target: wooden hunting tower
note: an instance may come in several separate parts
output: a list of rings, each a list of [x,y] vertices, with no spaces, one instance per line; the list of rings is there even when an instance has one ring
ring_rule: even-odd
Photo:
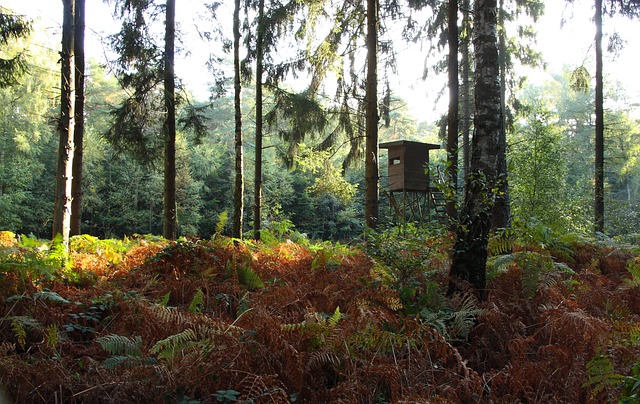
[[[397,221],[405,222],[409,221],[421,223],[431,220],[431,208],[437,216],[444,211],[444,203],[441,199],[441,192],[435,189],[430,182],[429,169],[429,151],[440,148],[440,145],[402,140],[380,143],[380,148],[388,150],[388,192],[391,212]]]

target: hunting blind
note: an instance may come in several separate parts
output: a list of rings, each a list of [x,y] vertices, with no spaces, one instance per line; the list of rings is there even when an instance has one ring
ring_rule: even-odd
[[[416,222],[421,223],[431,220],[431,209],[440,220],[444,214],[444,198],[441,192],[431,185],[429,173],[429,151],[436,149],[440,149],[440,145],[404,140],[380,143],[380,148],[388,150],[388,193],[391,213],[396,222]]]

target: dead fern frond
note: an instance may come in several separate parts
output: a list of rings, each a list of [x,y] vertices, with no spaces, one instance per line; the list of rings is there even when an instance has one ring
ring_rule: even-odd
[[[317,351],[312,353],[306,366],[307,370],[311,370],[316,369],[326,364],[330,364],[334,366],[340,366],[341,361],[339,357],[335,354],[331,352]]]
[[[189,325],[191,323],[189,317],[175,308],[171,307],[167,307],[159,305],[152,305],[146,307],[159,321],[166,323],[185,326]]]
[[[6,342],[2,342],[1,344],[0,342],[0,357],[4,357],[8,355],[10,352],[14,352],[16,348],[16,347],[15,343]]]

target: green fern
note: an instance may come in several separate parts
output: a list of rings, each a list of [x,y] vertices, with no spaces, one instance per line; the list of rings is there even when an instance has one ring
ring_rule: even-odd
[[[248,267],[241,267],[237,268],[237,272],[239,281],[243,286],[249,290],[253,290],[260,289],[264,287],[264,283],[261,279],[259,275],[250,268]]]
[[[448,327],[450,338],[457,339],[461,338],[465,340],[477,321],[475,319],[485,311],[482,309],[478,308],[478,302],[474,294],[469,294],[463,299],[460,310],[454,312],[451,321],[451,325]]]
[[[187,311],[193,313],[201,313],[203,307],[205,303],[204,298],[204,294],[201,289],[198,289],[194,295],[188,307]]]
[[[111,356],[104,360],[103,365],[105,369],[112,370],[118,368],[131,369],[140,366],[156,364],[155,358],[148,357],[144,357],[132,355],[115,355]]]
[[[140,336],[136,336],[132,338],[115,334],[111,334],[106,336],[98,338],[96,340],[104,350],[111,355],[141,356],[141,352],[142,340]]]
[[[619,385],[624,380],[624,376],[614,373],[614,367],[611,359],[607,356],[601,354],[598,348],[594,357],[586,364],[587,370],[588,380],[583,384],[582,388],[591,388],[591,397],[593,398],[600,393],[608,388],[615,387]]]
[[[631,275],[631,279],[626,280],[627,285],[633,288],[640,288],[640,265],[634,260],[630,260],[627,264],[627,270]]]
[[[197,339],[196,330],[189,328],[181,332],[170,336],[157,342],[151,349],[151,353],[157,355],[159,359],[167,359],[170,363],[178,353],[188,349],[196,343]]]

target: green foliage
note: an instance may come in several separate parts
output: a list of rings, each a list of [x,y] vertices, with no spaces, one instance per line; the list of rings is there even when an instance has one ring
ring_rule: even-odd
[[[600,351],[597,351],[593,358],[587,363],[587,369],[588,380],[583,385],[584,388],[591,388],[592,398],[608,388],[618,386],[625,378],[621,375],[614,373],[614,368],[610,358],[606,355],[602,355]]]
[[[130,369],[136,367],[155,363],[155,358],[142,357],[142,339],[140,336],[132,337],[128,337],[114,334],[110,334],[103,337],[97,338],[96,341],[110,356],[104,360],[103,365],[106,369],[111,370],[118,368]]]
[[[188,307],[187,311],[193,313],[201,313],[203,307],[205,303],[204,298],[204,294],[201,289],[198,289],[194,295]]]
[[[140,356],[141,354],[142,338],[138,336],[132,338],[114,334],[110,334],[103,337],[97,338],[96,341],[105,351],[111,355],[119,355]]]
[[[576,274],[575,272],[565,264],[555,262],[550,254],[545,254],[532,251],[523,250],[510,254],[497,256],[488,261],[489,270],[487,275],[488,279],[493,279],[501,273],[506,272],[509,266],[513,264],[522,271],[522,291],[526,297],[530,299],[534,297],[539,290],[557,283],[563,276]]]
[[[217,399],[215,400],[218,402],[226,403],[230,403],[237,402],[240,395],[240,392],[233,390],[219,390],[211,396]]]
[[[253,290],[260,289],[264,287],[264,283],[258,274],[251,268],[247,266],[238,267],[236,271],[237,271],[239,281],[246,289],[251,291]]]

